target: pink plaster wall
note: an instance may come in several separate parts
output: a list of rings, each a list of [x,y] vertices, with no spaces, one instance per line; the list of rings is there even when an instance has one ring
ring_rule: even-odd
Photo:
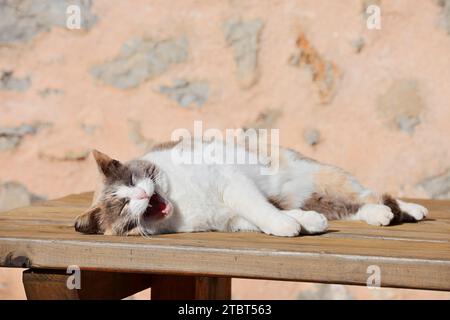
[[[281,142],[319,160],[336,164],[355,174],[363,183],[376,190],[391,192],[399,196],[430,197],[430,193],[420,185],[424,179],[442,174],[450,168],[450,36],[442,25],[443,8],[431,0],[371,1],[379,4],[382,10],[382,30],[368,30],[362,12],[365,0],[289,0],[255,1],[141,0],[123,1],[94,0],[91,10],[99,18],[90,30],[77,31],[54,27],[33,37],[30,41],[0,46],[0,70],[13,70],[16,78],[30,77],[30,87],[24,91],[0,90],[0,127],[11,127],[38,122],[51,123],[33,135],[25,135],[17,147],[0,152],[0,182],[19,181],[35,194],[50,198],[93,189],[96,170],[92,160],[84,154],[94,147],[123,160],[140,155],[154,142],[167,140],[175,128],[192,128],[194,120],[203,120],[204,126],[222,129],[253,125],[262,111],[279,110],[279,119],[262,121],[263,126],[280,128]],[[185,36],[188,41],[188,56],[184,62],[171,65],[167,71],[130,89],[120,89],[104,83],[90,73],[91,68],[116,57],[124,43],[133,38],[149,37],[157,41]],[[233,52],[224,35],[224,22],[238,18],[245,21],[261,20],[263,24],[259,37],[254,84],[246,88],[237,76]],[[319,84],[311,78],[311,66],[292,63],[291,59],[299,51],[295,41],[302,35],[314,50],[314,58],[322,64],[327,61],[338,67],[339,73],[333,74],[335,94],[329,103],[321,104],[317,91]],[[241,298],[295,298],[312,285],[236,280],[234,295]],[[159,86],[171,84],[176,79],[208,83],[209,94],[204,106],[184,108],[158,91]],[[18,273],[0,269],[0,298],[23,298],[22,290],[12,284]],[[449,294],[390,290],[388,298],[423,297],[450,298]],[[398,128],[392,120],[402,112],[415,118],[419,122],[410,133]],[[314,127],[320,134],[320,140],[312,147],[304,138],[304,131]],[[355,298],[378,298],[366,288],[349,288]],[[365,44],[359,53],[354,45],[360,38]],[[406,83],[415,83],[411,90],[397,89]],[[41,94],[46,88],[57,89],[57,93]],[[88,133],[82,126],[94,128]]]

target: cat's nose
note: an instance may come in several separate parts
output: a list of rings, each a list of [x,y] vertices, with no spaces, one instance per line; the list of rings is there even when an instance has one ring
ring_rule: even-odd
[[[136,196],[136,198],[140,200],[143,199],[148,199],[149,197],[149,196],[145,191],[145,190],[141,188],[137,188],[138,190]]]

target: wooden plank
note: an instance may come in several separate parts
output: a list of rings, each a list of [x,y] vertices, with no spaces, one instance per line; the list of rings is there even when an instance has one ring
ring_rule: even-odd
[[[163,275],[152,278],[151,300],[231,300],[231,278],[217,277],[176,276]]]
[[[335,236],[336,231],[340,233],[337,237],[341,237],[345,234],[349,234],[350,238],[356,235],[364,235],[372,237],[377,237],[381,239],[390,238],[395,238],[422,239],[428,241],[443,239],[447,242],[450,231],[450,223],[440,220],[435,222],[432,218],[423,222],[415,224],[410,223],[392,227],[391,226],[382,228],[370,226],[364,223],[360,222],[337,221],[331,222],[328,236]],[[45,208],[39,207],[40,208],[30,207],[9,212],[0,216],[0,232],[5,232],[15,230],[21,230],[24,228],[18,225],[28,225],[27,228],[31,231],[38,229],[44,232],[53,232],[54,230],[42,227],[54,224],[65,226],[70,229],[72,228],[73,220],[75,216],[83,211],[83,209],[65,208],[60,208],[53,211],[47,212]],[[44,217],[41,212],[46,212]],[[432,212],[432,217],[434,216],[434,212]],[[13,222],[15,223],[8,223],[8,221]]]
[[[450,201],[413,200],[427,205],[431,210],[429,219],[419,223],[405,224],[380,228],[354,221],[334,221],[330,223],[329,232],[319,236],[305,236],[293,238],[279,238],[256,233],[196,233],[153,236],[148,238],[84,235],[74,232],[73,219],[89,205],[91,194],[86,193],[67,197],[54,201],[41,202],[38,206],[23,208],[0,214],[0,265],[13,267],[64,268],[75,263],[83,268],[137,272],[149,272],[203,276],[241,277],[357,284],[364,285],[368,277],[367,270],[368,265],[379,265],[382,271],[382,286],[450,290]]]
[[[109,243],[63,240],[59,241],[49,240],[24,240],[19,242],[12,239],[6,240],[2,239],[0,256],[7,256],[2,262],[2,266],[17,266],[17,262],[29,262],[21,267],[45,268],[49,267],[64,268],[73,264],[89,268],[135,272],[151,272],[160,273],[272,279],[338,283],[365,285],[368,277],[367,268],[371,265],[378,265],[382,272],[382,286],[444,290],[450,290],[450,262],[446,260],[435,260],[415,258],[388,257],[383,255],[337,254],[325,246],[319,252],[297,251],[286,249],[279,245],[277,249],[269,248],[253,248],[246,246],[213,247],[201,246],[136,244],[138,243]],[[234,241],[227,237],[229,243]]]
[[[82,300],[105,299],[111,300],[122,299],[150,287],[151,283],[151,276],[146,274],[125,273],[115,272],[105,272],[85,270],[81,270],[80,275],[80,289],[69,289],[67,285],[67,281],[70,275],[63,270],[49,270],[41,269],[37,270],[29,269],[23,272],[23,282],[26,295],[28,300]]]
[[[395,240],[380,238],[361,238],[343,237],[339,239],[333,238],[328,234],[317,236],[304,236],[293,238],[285,238],[269,236],[258,233],[185,233],[153,236],[148,238],[140,237],[125,237],[94,235],[83,235],[75,232],[71,226],[53,226],[48,226],[20,227],[16,226],[9,230],[2,230],[0,236],[0,243],[10,244],[28,242],[44,243],[48,241],[56,243],[55,238],[68,244],[75,243],[84,243],[87,247],[103,244],[111,246],[130,245],[149,247],[161,246],[166,247],[196,248],[200,250],[215,249],[230,249],[259,250],[263,252],[278,251],[343,254],[380,256],[418,259],[439,260],[450,260],[448,240],[436,241],[420,241],[412,242],[408,240]]]
[[[432,242],[436,241],[447,242],[450,231],[450,223],[445,223],[433,221],[425,221],[418,223],[410,223],[392,227],[374,227],[361,222],[345,221],[331,221],[327,237],[339,237],[346,236],[355,238],[360,236],[365,237],[383,239],[393,239],[419,241]],[[49,218],[32,220],[19,218],[15,219],[12,218],[6,219],[0,219],[0,233],[4,235],[9,234],[13,231],[18,232],[60,232],[71,233],[73,228],[73,219],[53,219]]]

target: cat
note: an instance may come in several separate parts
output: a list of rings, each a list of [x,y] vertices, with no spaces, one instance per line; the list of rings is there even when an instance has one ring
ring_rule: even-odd
[[[364,187],[350,174],[339,168],[310,159],[291,149],[280,148],[278,155],[279,169],[273,174],[261,174],[260,169],[270,162],[270,156],[253,164],[213,164],[174,163],[174,154],[192,156],[196,149],[188,148],[181,140],[155,146],[146,156],[123,163],[96,150],[92,152],[101,175],[101,184],[94,194],[93,203],[88,210],[76,218],[75,229],[80,232],[90,234],[121,235],[151,235],[169,233],[211,231],[233,232],[242,231],[262,232],[271,235],[283,237],[292,237],[302,234],[317,234],[326,232],[329,219],[363,220],[371,225],[382,226],[404,222],[414,222],[424,219],[429,213],[424,206],[395,199],[387,194],[378,194]],[[255,151],[239,145],[236,150],[249,158],[255,158]],[[218,141],[209,142],[201,141],[201,146],[206,147],[212,144],[226,144]]]

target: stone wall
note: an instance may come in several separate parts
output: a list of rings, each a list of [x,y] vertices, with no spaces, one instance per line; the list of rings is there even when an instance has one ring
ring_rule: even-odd
[[[196,0],[142,0],[124,1],[94,0],[0,0],[0,210],[27,204],[38,198],[50,198],[93,189],[96,170],[88,152],[93,147],[125,160],[142,154],[156,142],[168,140],[175,128],[193,128],[193,120],[202,120],[204,126],[222,129],[242,127],[280,128],[281,142],[321,161],[336,164],[355,174],[363,183],[376,190],[387,191],[399,196],[450,198],[450,58],[450,0],[347,0],[202,1]],[[365,9],[371,3],[381,7],[381,30],[367,30]],[[71,30],[65,27],[67,5],[80,5],[82,21],[80,30]],[[247,297],[244,286],[237,285],[237,296]],[[301,294],[314,296],[325,290],[319,286],[315,292]],[[0,273],[0,292],[7,287]],[[270,293],[270,282],[259,286]]]

